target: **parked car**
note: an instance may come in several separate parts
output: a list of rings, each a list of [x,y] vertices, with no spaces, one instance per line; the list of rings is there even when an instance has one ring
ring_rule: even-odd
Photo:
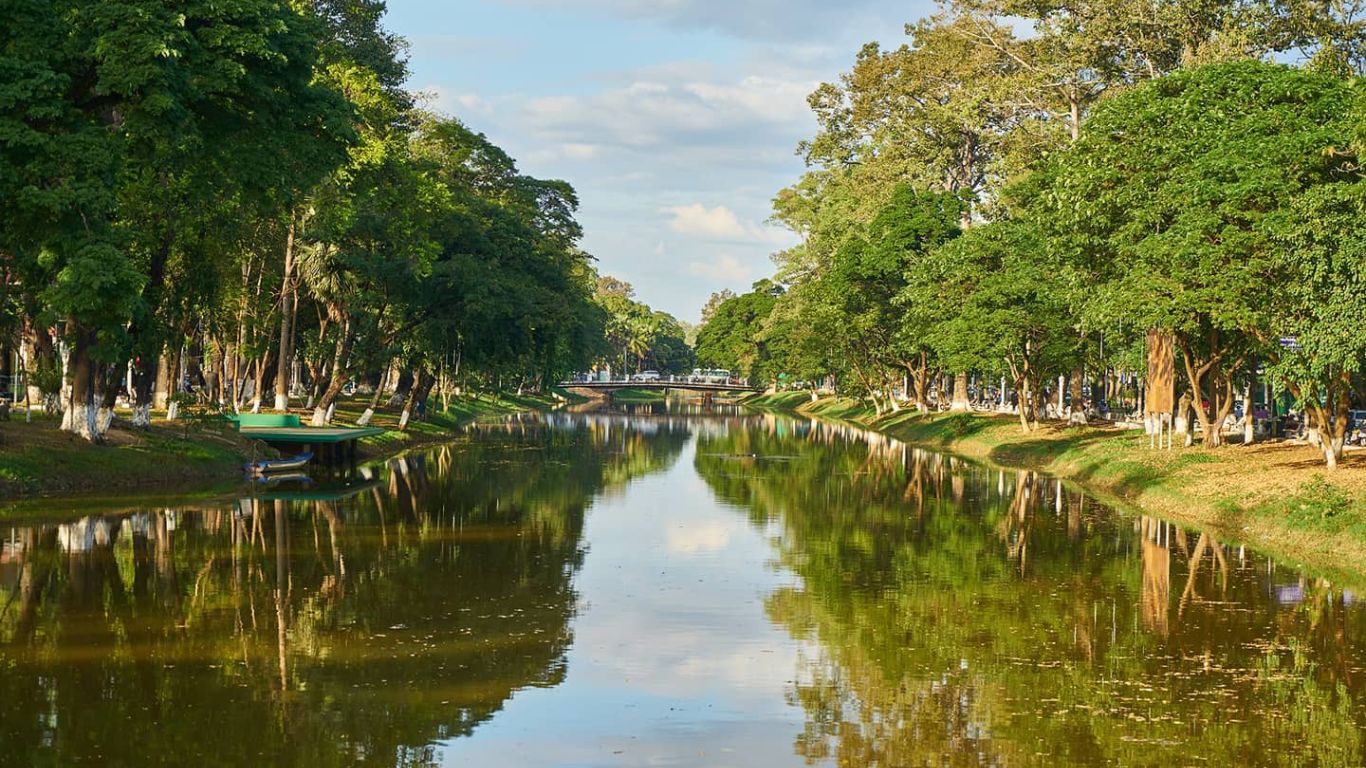
[[[1349,429],[1361,429],[1366,428],[1366,410],[1349,410]]]

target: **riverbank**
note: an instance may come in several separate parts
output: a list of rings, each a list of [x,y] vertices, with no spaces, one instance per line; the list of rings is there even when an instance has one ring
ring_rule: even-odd
[[[149,487],[187,490],[228,483],[241,475],[241,467],[251,449],[249,442],[226,430],[204,430],[164,421],[147,430],[135,430],[116,425],[110,429],[104,446],[95,446],[70,433],[60,431],[59,419],[37,416],[28,424],[20,417],[8,422],[0,422],[0,499],[13,500],[81,494],[116,495],[146,492]]]
[[[1107,502],[1211,531],[1226,541],[1243,543],[1279,557],[1298,561],[1322,570],[1366,572],[1366,452],[1351,451],[1338,471],[1328,472],[1315,448],[1282,442],[1236,445],[1210,451],[1197,447],[1153,451],[1143,433],[1106,427],[1071,427],[1047,422],[1035,433],[1024,434],[1015,416],[976,413],[921,415],[911,410],[878,418],[869,407],[853,400],[830,398],[812,401],[806,393],[784,393],[747,399],[749,407],[856,423],[904,441],[1009,468],[1041,471],[1074,482]]]
[[[60,430],[58,420],[37,415],[31,424],[20,415],[0,424],[0,501],[14,501],[74,496],[97,498],[145,494],[210,495],[230,488],[240,480],[244,463],[261,455],[260,447],[225,426],[194,420],[167,421],[158,419],[149,430],[130,429],[123,413],[108,433],[105,445],[96,446]],[[387,430],[383,434],[362,440],[360,457],[370,461],[421,446],[451,439],[460,426],[474,420],[549,409],[567,400],[550,395],[491,395],[451,398],[449,411],[431,411],[425,419],[411,421],[406,431],[398,430],[398,409],[377,410],[370,425]],[[354,424],[368,403],[363,400],[339,402],[335,420],[339,425]],[[559,392],[559,396],[572,402],[576,399]]]
[[[553,409],[559,405],[585,402],[584,398],[553,389],[550,395],[531,394],[493,393],[450,398],[448,410],[440,410],[440,398],[433,394],[427,415],[423,420],[411,420],[406,430],[398,430],[399,408],[376,411],[369,426],[385,429],[385,433],[360,440],[360,458],[367,460],[379,459],[410,449],[449,440],[460,427],[473,421]],[[357,400],[339,403],[335,416],[338,424],[355,424],[369,403]]]

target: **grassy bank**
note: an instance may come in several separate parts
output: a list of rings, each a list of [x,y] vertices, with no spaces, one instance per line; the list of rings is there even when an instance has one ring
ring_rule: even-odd
[[[1324,469],[1320,454],[1309,446],[1275,442],[1208,450],[1199,447],[1151,450],[1143,433],[1098,427],[1071,427],[1047,423],[1034,433],[1024,434],[1016,417],[984,414],[942,414],[923,416],[909,410],[879,418],[865,405],[848,399],[826,398],[815,402],[800,392],[750,398],[746,404],[765,410],[786,411],[862,424],[904,441],[1011,468],[1037,470],[1077,482],[1093,494],[1118,505],[1209,530],[1229,542],[1244,543],[1280,557],[1310,564],[1319,569],[1366,572],[1366,451],[1350,452],[1342,467],[1332,473]]]
[[[377,410],[369,426],[386,429],[386,433],[361,440],[361,451],[364,458],[376,458],[412,448],[449,439],[454,431],[462,425],[475,420],[503,417],[520,413],[549,410],[560,404],[581,402],[585,399],[569,393],[552,390],[550,394],[520,395],[509,393],[485,393],[449,399],[449,408],[443,409],[443,399],[433,395],[428,404],[428,412],[423,420],[411,420],[406,431],[399,431],[398,424],[400,414],[398,409]],[[335,416],[338,424],[355,424],[369,402],[357,400],[339,403]]]
[[[94,446],[73,435],[61,431],[56,419],[36,418],[31,424],[20,420],[0,423],[0,499],[22,499],[70,494],[95,494],[106,496],[145,492],[150,488],[180,491],[208,485],[229,483],[241,474],[241,466],[251,449],[249,444],[226,430],[187,430],[182,426],[159,424],[149,431],[111,428],[105,446]]]
[[[103,446],[95,446],[60,430],[58,420],[39,417],[26,424],[21,415],[11,422],[0,422],[0,500],[27,500],[78,495],[90,499],[116,496],[209,494],[230,488],[240,479],[244,462],[266,453],[223,424],[157,421],[151,430],[126,429],[127,414],[121,414]],[[399,431],[397,409],[377,410],[370,425],[386,429],[385,433],[362,441],[362,456],[373,459],[422,445],[449,439],[459,426],[474,419],[491,418],[554,407],[559,401],[555,395],[518,396],[510,394],[486,394],[452,399],[448,410],[442,410],[440,398],[432,398],[426,419],[411,421],[406,431]],[[355,424],[368,402],[349,399],[338,404],[335,423],[341,425]],[[558,396],[575,402],[582,399],[560,392]],[[310,415],[300,413],[306,423]]]

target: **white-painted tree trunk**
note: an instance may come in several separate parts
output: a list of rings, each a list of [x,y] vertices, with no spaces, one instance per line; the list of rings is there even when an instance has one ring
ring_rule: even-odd
[[[102,437],[107,433],[112,424],[114,417],[114,409],[101,406],[98,408],[96,424],[97,433]]]
[[[409,423],[411,412],[409,408],[405,408],[401,414],[398,426],[400,430],[404,430]]]
[[[151,426],[151,403],[140,403],[133,406],[133,410],[132,423],[135,428],[147,428]]]
[[[1344,452],[1345,448],[1345,435],[1342,437],[1338,437],[1322,441],[1322,447],[1325,457],[1326,465],[1329,470],[1334,470],[1338,468],[1338,463]]]
[[[970,403],[968,395],[968,377],[966,373],[961,373],[954,376],[952,397],[950,410],[954,412],[966,412],[970,410]]]
[[[373,408],[367,408],[358,420],[357,424],[363,427],[368,425],[373,417],[374,413]]]
[[[172,400],[169,404],[167,410],[167,419],[172,421],[178,418],[179,401]]]
[[[64,428],[91,442],[98,442],[100,435],[97,426],[97,407],[91,402],[73,402],[67,410],[67,413],[64,417]]]
[[[311,426],[318,427],[326,426],[328,422],[325,409],[319,408],[314,408],[311,420]]]
[[[274,409],[280,411],[284,411],[288,410],[288,395],[286,394],[276,393],[274,401]]]
[[[330,424],[334,420],[335,414],[336,404],[335,399],[328,407],[326,413],[326,422]]]

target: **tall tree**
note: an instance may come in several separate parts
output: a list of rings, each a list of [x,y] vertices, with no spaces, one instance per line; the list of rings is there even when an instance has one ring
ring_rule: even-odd
[[[1342,176],[1350,160],[1331,150],[1351,145],[1344,109],[1353,97],[1351,87],[1335,77],[1252,61],[1210,66],[1173,74],[1111,99],[1096,109],[1084,137],[1070,150],[1057,156],[1050,202],[1039,219],[1080,244],[1085,266],[1109,275],[1095,292],[1088,311],[1100,324],[1121,317],[1174,334],[1207,447],[1222,444],[1222,423],[1234,407],[1234,378],[1255,350],[1266,345],[1274,326],[1259,286],[1272,284],[1273,243],[1262,221],[1309,189]]]

